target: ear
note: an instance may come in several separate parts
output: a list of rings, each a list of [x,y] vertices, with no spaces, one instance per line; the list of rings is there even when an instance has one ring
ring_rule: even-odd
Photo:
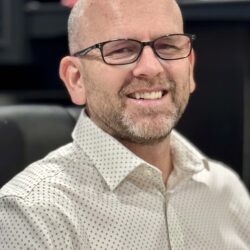
[[[196,88],[196,83],[194,79],[194,70],[196,57],[195,59],[195,53],[193,49],[192,49],[191,53],[188,59],[189,59],[190,67],[190,77],[189,81],[190,87],[190,93],[194,92],[195,88]]]
[[[85,88],[84,86],[82,74],[82,66],[78,58],[75,58],[71,56],[66,56],[61,60],[60,65],[59,74],[67,89],[71,98],[72,102],[78,105],[84,105],[86,102]]]

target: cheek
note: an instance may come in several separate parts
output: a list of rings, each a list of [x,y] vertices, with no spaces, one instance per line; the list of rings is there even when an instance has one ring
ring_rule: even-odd
[[[94,63],[86,68],[87,76],[88,80],[89,79],[96,91],[101,91],[111,93],[118,93],[121,88],[125,86],[124,85],[129,76],[129,74],[131,74],[129,69],[125,67],[116,66],[108,65],[102,62],[98,63]]]
[[[125,83],[128,76],[128,71],[119,67],[107,65],[103,63],[94,63],[91,65],[90,63],[85,69],[84,79],[85,85],[87,102],[97,101],[100,102],[114,102],[117,98],[121,89],[123,88]]]
[[[186,92],[190,93],[191,83],[190,79],[191,77],[191,68],[188,59],[182,59],[184,60],[168,61],[167,62],[165,68],[167,73],[166,73],[169,80],[175,82],[177,91]]]
[[[172,94],[173,102],[173,103],[179,107],[184,107],[188,101],[190,94],[190,68],[188,63],[183,60],[178,60],[174,61],[171,61],[167,63],[166,71],[167,77],[167,78],[174,83],[174,90]]]

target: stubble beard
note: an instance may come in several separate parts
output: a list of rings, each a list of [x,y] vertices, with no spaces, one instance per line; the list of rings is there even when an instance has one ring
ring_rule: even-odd
[[[127,141],[133,143],[145,145],[151,145],[156,144],[162,141],[169,136],[172,130],[176,125],[184,112],[184,108],[181,106],[175,108],[174,112],[169,110],[163,114],[158,114],[154,111],[148,111],[143,114],[143,110],[140,115],[146,118],[139,121],[135,121],[138,114],[136,113],[129,113],[125,110],[119,114],[114,114],[114,119],[110,119],[110,121],[113,120],[113,131],[112,135],[119,140]]]
[[[103,124],[102,128],[107,132],[117,139],[133,143],[144,145],[152,145],[160,142],[167,138],[180,119],[186,107],[189,98],[184,93],[184,96],[177,96],[176,89],[176,84],[173,82],[168,82],[169,86],[169,94],[171,98],[171,108],[167,107],[166,106],[166,110],[155,110],[154,108],[150,109],[140,110],[139,114],[137,109],[133,112],[128,112],[125,104],[121,103],[119,107],[111,107],[107,104],[103,104],[102,109],[102,113],[99,118],[102,120]],[[137,119],[139,115],[140,119]]]

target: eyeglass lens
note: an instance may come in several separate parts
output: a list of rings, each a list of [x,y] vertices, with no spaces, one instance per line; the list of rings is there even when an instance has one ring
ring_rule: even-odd
[[[139,42],[131,40],[116,40],[118,41],[113,41],[105,44],[103,47],[103,55],[106,61],[106,62],[111,63],[118,63],[116,64],[133,61],[138,55],[138,52],[139,54],[141,49],[141,45]]]
[[[103,47],[103,55],[104,59],[107,63],[114,64],[123,64],[132,62],[136,60],[140,53],[143,45],[138,41],[121,39],[116,41],[107,42]],[[185,35],[172,35],[170,36],[166,36],[158,39],[153,42],[153,48],[155,52],[160,58],[168,60],[172,60],[186,57],[190,54],[191,46],[190,38]]]

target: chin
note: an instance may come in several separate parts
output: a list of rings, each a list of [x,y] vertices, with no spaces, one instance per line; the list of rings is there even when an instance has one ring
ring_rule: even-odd
[[[145,145],[150,145],[155,144],[161,142],[168,137],[176,123],[177,122],[175,118],[170,119],[170,118],[163,118],[161,119],[154,119],[146,120],[138,122],[127,122],[119,136],[122,140],[124,140],[135,143]]]

